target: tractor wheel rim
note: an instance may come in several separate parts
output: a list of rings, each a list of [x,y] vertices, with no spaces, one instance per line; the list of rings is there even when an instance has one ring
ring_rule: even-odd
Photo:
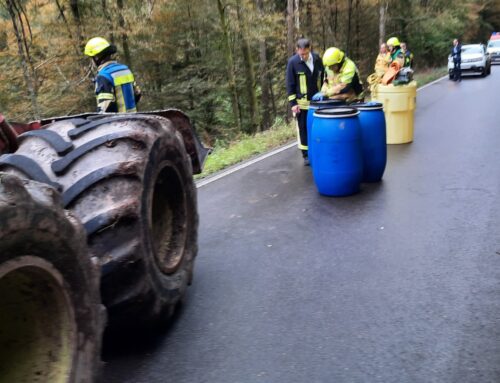
[[[6,262],[0,266],[0,313],[0,376],[7,382],[29,382],[33,381],[61,383],[70,381],[77,348],[76,341],[77,328],[72,302],[66,290],[63,277],[53,265],[39,257],[29,256],[22,256]]]
[[[166,274],[171,274],[177,271],[183,260],[188,222],[187,205],[187,200],[184,186],[180,174],[174,165],[171,162],[167,161],[160,166],[156,176],[152,193],[151,216],[151,226],[154,255],[157,263],[162,272]]]

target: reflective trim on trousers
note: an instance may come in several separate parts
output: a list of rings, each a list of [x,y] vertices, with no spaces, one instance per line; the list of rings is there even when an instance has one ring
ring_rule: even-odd
[[[114,101],[115,97],[113,93],[98,93],[96,97],[98,103],[101,101],[107,100],[111,100]]]
[[[296,127],[297,141],[297,145],[298,149],[303,150],[308,150],[308,146],[302,144],[300,136],[300,131],[298,121],[296,118]]]

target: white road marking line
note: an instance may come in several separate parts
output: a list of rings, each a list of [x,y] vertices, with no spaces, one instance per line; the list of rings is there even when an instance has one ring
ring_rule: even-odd
[[[272,151],[264,154],[253,159],[245,161],[239,164],[233,166],[212,176],[209,176],[196,182],[196,187],[200,188],[247,167],[259,162],[265,159],[270,157],[296,146],[297,145],[296,141],[286,145]],[[437,83],[448,77],[448,74],[440,78],[417,89],[417,92],[428,87]]]
[[[255,158],[241,163],[231,167],[221,172],[196,182],[197,189],[199,188],[224,177],[261,161],[293,147],[298,145],[295,141],[270,152],[268,152]]]
[[[446,75],[434,81],[423,86],[418,88],[417,91],[423,90],[424,89],[439,82],[448,77],[448,75]]]

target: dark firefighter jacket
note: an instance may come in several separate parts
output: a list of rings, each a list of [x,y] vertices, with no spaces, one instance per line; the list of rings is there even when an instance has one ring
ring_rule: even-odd
[[[410,51],[406,51],[404,54],[405,58],[405,62],[404,66],[407,67],[413,67],[413,63],[414,57],[413,53]]]
[[[99,67],[97,76],[95,80],[95,90],[98,108],[98,112],[136,112],[136,103],[139,99],[135,86],[134,77],[132,73],[126,65],[120,64],[114,61],[110,61]]]
[[[314,69],[312,73],[307,65],[297,53],[289,59],[286,71],[286,81],[288,100],[291,106],[299,105],[301,109],[308,109],[309,105],[309,100],[311,100],[312,96],[318,92],[324,77],[324,69],[322,61],[318,55],[311,52],[313,59]]]

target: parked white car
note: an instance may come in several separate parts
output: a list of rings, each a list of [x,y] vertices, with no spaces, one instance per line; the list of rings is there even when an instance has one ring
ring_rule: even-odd
[[[491,58],[491,63],[500,62],[500,38],[492,39],[494,38],[490,39],[487,45],[487,51],[489,54]]]
[[[461,68],[462,74],[467,73],[478,73],[483,77],[491,73],[491,62],[490,55],[487,53],[486,48],[483,44],[471,44],[467,45],[462,45],[461,54]],[[453,79],[453,70],[454,66],[451,54],[448,58],[448,67],[450,79]]]

